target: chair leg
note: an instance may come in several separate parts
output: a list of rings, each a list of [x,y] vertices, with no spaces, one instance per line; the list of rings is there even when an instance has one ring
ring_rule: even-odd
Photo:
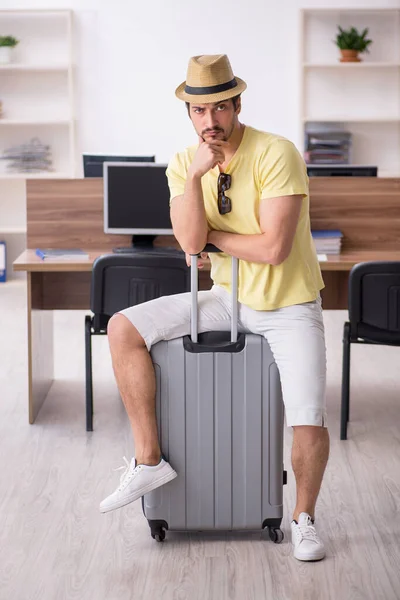
[[[92,371],[92,319],[88,314],[85,318],[85,359],[86,381],[86,431],[93,431],[93,394]]]
[[[346,322],[344,326],[343,337],[343,353],[342,376],[342,391],[341,414],[341,423],[340,440],[347,440],[347,424],[349,420],[350,400],[350,327],[350,323]]]

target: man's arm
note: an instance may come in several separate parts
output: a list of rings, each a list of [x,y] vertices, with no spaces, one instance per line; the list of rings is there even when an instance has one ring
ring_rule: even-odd
[[[207,172],[218,164],[222,164],[225,158],[224,149],[226,142],[218,141],[211,143],[205,143],[199,136],[199,146],[187,173],[185,185],[184,194],[173,198],[171,202],[171,220],[175,236],[184,251],[189,254],[197,254],[203,249],[207,242],[208,228],[201,183],[201,179]]]
[[[184,251],[189,254],[196,254],[202,250],[206,244],[208,232],[208,227],[205,210],[201,182],[201,177],[193,175],[189,172],[186,181],[184,194],[173,198],[171,202],[171,220],[175,237]]]
[[[302,203],[302,195],[292,195],[260,200],[260,222],[261,234],[247,235],[236,234],[219,231],[210,231],[208,237],[208,242],[213,244],[223,251],[240,259],[251,262],[278,265],[282,263],[290,254],[300,214]]]

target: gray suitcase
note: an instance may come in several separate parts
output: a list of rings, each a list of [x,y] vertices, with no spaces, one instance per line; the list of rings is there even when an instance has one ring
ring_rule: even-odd
[[[165,531],[258,530],[268,527],[270,538],[278,544],[284,539],[280,528],[283,512],[283,485],[286,481],[286,473],[283,468],[283,435],[284,413],[279,374],[268,344],[263,336],[240,333],[237,337],[237,259],[232,259],[232,332],[210,332],[197,335],[197,297],[198,283],[197,256],[192,256],[191,280],[192,298],[191,335],[155,344],[151,350],[156,377],[156,409],[158,429],[162,453],[178,473],[178,477],[171,482],[145,495],[142,500],[143,512],[149,523],[152,537],[158,541],[165,539]],[[215,247],[207,245],[205,251],[219,251]]]

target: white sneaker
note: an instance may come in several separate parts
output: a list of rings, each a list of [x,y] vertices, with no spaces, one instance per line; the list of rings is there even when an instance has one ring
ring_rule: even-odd
[[[292,542],[294,546],[294,557],[299,560],[304,561],[315,561],[323,559],[325,555],[325,551],[323,543],[319,538],[316,532],[313,521],[309,515],[303,512],[299,516],[299,520],[297,523],[294,519],[291,523],[292,537]]]
[[[136,466],[135,457],[129,463],[124,456],[126,467],[121,467],[115,470],[125,469],[120,479],[120,484],[116,491],[103,500],[100,504],[100,512],[104,513],[121,507],[133,502],[145,494],[167,483],[177,477],[177,473],[172,469],[171,465],[162,458],[160,462],[156,466],[151,466],[140,464]]]

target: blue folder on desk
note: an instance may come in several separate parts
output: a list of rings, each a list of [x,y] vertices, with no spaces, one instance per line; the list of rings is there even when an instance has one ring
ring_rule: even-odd
[[[6,242],[2,241],[0,241],[0,282],[5,282],[7,273],[6,266]]]
[[[80,249],[44,249],[37,248],[35,254],[43,260],[52,261],[84,260],[90,259],[88,253]]]

